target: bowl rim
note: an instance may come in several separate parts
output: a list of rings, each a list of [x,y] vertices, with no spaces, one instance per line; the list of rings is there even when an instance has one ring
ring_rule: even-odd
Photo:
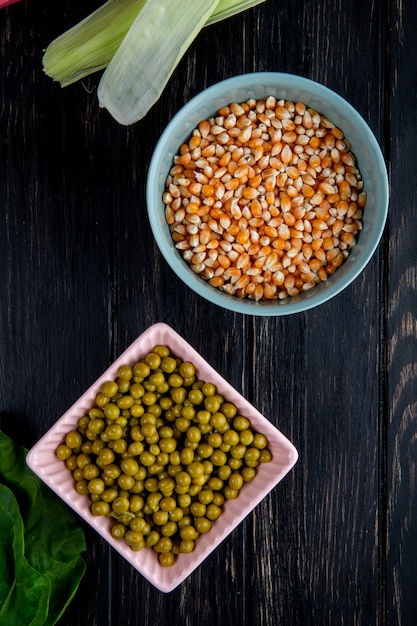
[[[256,316],[279,316],[303,312],[325,303],[349,286],[362,272],[371,259],[382,237],[387,220],[389,201],[389,185],[386,164],[380,147],[371,128],[357,110],[343,97],[323,84],[306,77],[284,72],[251,72],[230,77],[215,83],[197,94],[187,102],[175,113],[158,139],[149,164],[146,185],[147,213],[152,232],[160,252],[171,269],[187,286],[200,296],[222,308],[239,313]],[[241,299],[236,296],[227,294],[218,289],[209,285],[204,279],[193,273],[174,246],[166,246],[165,220],[161,224],[161,216],[157,208],[156,192],[161,164],[165,154],[165,145],[176,133],[179,126],[183,125],[185,138],[196,125],[187,126],[187,120],[192,112],[207,99],[221,90],[252,88],[262,82],[267,84],[271,81],[289,88],[313,90],[315,96],[320,97],[326,102],[337,105],[347,111],[352,120],[363,132],[381,177],[379,184],[382,201],[378,206],[378,220],[372,226],[373,230],[372,239],[352,268],[350,263],[341,277],[341,268],[338,269],[338,281],[329,280],[300,295],[282,300],[256,302],[249,299]],[[162,200],[159,208],[163,211]]]
[[[193,573],[204,561],[284,478],[298,461],[298,451],[290,440],[269,420],[263,415],[192,347],[186,340],[167,324],[159,322],[149,327],[136,338],[128,347],[87,389],[27,453],[26,461],[31,470],[54,492],[157,589],[165,593],[170,592]],[[192,554],[183,554],[173,566],[168,568],[159,564],[154,553],[148,548],[134,553],[125,543],[115,540],[110,533],[110,519],[92,516],[88,498],[75,490],[71,473],[62,461],[56,457],[55,450],[65,434],[76,425],[77,421],[92,404],[101,384],[107,380],[114,380],[119,366],[145,354],[148,349],[157,344],[167,344],[176,355],[194,362],[201,378],[209,377],[223,396],[238,405],[239,411],[250,419],[253,426],[268,437],[273,457],[272,461],[259,467],[257,476],[252,483],[247,483],[237,499],[228,501],[222,514],[214,524],[210,532],[200,537]]]

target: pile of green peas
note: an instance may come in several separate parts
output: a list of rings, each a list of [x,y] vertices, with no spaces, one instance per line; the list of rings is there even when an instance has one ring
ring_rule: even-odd
[[[222,396],[213,384],[199,380],[193,363],[174,357],[166,345],[158,345],[132,366],[121,365],[116,380],[103,383],[95,399],[95,406],[79,419],[77,429],[70,431],[56,450],[57,455],[72,473],[77,492],[90,497],[92,514],[99,516],[108,516],[114,520],[111,533],[114,538],[124,540],[135,552],[147,547],[156,551],[160,563],[165,566],[173,565],[178,554],[192,552],[199,536],[210,531],[213,523],[222,513],[225,501],[237,498],[244,484],[253,480],[259,463],[268,463],[272,458],[265,435],[254,431],[248,418],[239,414],[237,407]]]

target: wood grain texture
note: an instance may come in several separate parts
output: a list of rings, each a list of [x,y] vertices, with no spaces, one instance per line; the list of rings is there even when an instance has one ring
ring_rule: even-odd
[[[389,263],[390,279],[387,289],[388,318],[387,323],[387,385],[388,447],[387,460],[388,518],[387,603],[387,623],[394,625],[415,623],[417,619],[416,585],[414,571],[417,546],[417,527],[415,518],[416,496],[416,418],[417,376],[416,363],[417,345],[416,322],[417,301],[415,229],[409,231],[410,223],[415,221],[415,185],[411,177],[409,183],[400,163],[407,164],[414,151],[414,142],[417,117],[417,108],[413,92],[416,85],[417,61],[407,44],[415,35],[415,26],[417,22],[417,8],[414,3],[394,2],[391,9],[391,23],[390,104],[391,108],[390,147],[392,199],[388,234],[390,251]]]
[[[3,429],[30,447],[129,344],[150,325],[160,320],[171,325],[298,447],[300,458],[294,469],[191,577],[170,594],[161,594],[81,521],[87,540],[87,571],[76,597],[61,620],[62,626],[169,626],[411,626],[417,622],[416,429],[417,390],[416,195],[414,151],[417,122],[416,2],[401,0],[285,0],[273,0],[202,31],[179,64],[160,99],[144,120],[129,128],[120,127],[97,103],[98,74],[63,90],[42,73],[42,51],[51,40],[100,5],[100,1],[60,2],[25,0],[0,12],[0,272],[0,407]],[[254,318],[223,311],[188,290],[166,265],[154,242],[146,214],[145,189],[148,164],[162,130],[180,107],[203,88],[232,75],[252,71],[287,71],[321,81],[351,102],[368,122],[383,150],[389,169],[392,198],[387,231],[371,262],[357,280],[339,296],[317,309],[284,318]]]

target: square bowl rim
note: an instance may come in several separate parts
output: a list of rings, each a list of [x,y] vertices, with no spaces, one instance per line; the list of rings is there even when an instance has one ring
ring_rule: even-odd
[[[265,417],[233,387],[182,337],[170,326],[161,321],[149,327],[137,337],[103,373],[64,413],[28,452],[26,461],[31,470],[144,577],[159,590],[166,593],[170,592],[192,574],[217,547],[272,490],[294,466],[298,459],[298,452],[293,444]],[[254,427],[263,426],[259,431],[267,435],[270,445],[275,451],[271,462],[259,467],[265,482],[263,487],[259,487],[260,474],[243,488],[237,500],[226,503],[224,511],[207,534],[200,536],[192,555],[181,554],[174,565],[168,568],[160,565],[154,552],[147,548],[139,552],[134,552],[123,542],[114,539],[110,533],[110,519],[93,516],[90,510],[88,497],[77,493],[74,488],[72,475],[63,462],[55,456],[55,450],[67,431],[76,426],[83,409],[90,405],[102,383],[109,379],[113,380],[118,368],[137,351],[144,357],[149,346],[162,343],[168,346],[176,356],[182,358],[186,355],[197,367],[197,373],[203,366],[203,378],[212,373],[211,380],[221,393],[227,392],[226,399],[234,402],[245,411]],[[235,505],[240,498],[243,505],[238,511]],[[256,483],[256,492],[250,494],[252,487],[252,483]]]

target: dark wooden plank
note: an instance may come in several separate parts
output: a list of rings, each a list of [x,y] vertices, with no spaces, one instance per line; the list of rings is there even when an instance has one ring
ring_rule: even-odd
[[[415,3],[405,3],[393,2],[391,16],[390,93],[391,97],[390,152],[392,165],[391,176],[392,195],[389,225],[389,238],[390,254],[389,258],[390,280],[387,293],[387,403],[388,429],[387,487],[388,493],[387,625],[414,624],[417,619],[417,604],[415,592],[415,576],[417,544],[415,470],[416,449],[415,445],[417,381],[416,370],[417,355],[416,326],[417,303],[416,286],[416,266],[415,223],[417,209],[414,188],[414,144],[416,121],[415,84],[417,61],[414,51],[415,28],[417,24],[417,8]]]
[[[0,287],[1,409],[7,413],[9,428],[30,446],[133,339],[152,323],[164,320],[182,334],[198,351],[295,443],[301,453],[298,465],[206,562],[171,595],[158,592],[87,527],[87,573],[61,624],[164,626],[170,624],[229,625],[384,624],[385,544],[385,419],[391,409],[389,473],[390,501],[388,574],[388,616],[393,624],[408,624],[415,615],[412,582],[416,571],[412,556],[415,545],[413,478],[414,343],[415,279],[413,271],[415,255],[410,226],[414,214],[412,188],[402,184],[400,162],[411,182],[412,144],[406,142],[408,159],[402,160],[404,139],[415,123],[412,84],[416,64],[409,66],[415,8],[393,2],[392,93],[386,92],[388,1],[268,1],[260,7],[203,31],[180,63],[164,93],[145,120],[130,128],[119,127],[96,103],[97,75],[62,91],[41,73],[41,52],[50,40],[93,9],[100,2],[21,3],[2,11],[1,34],[0,122],[2,134],[0,188],[1,215],[0,238],[1,281]],[[384,243],[359,280],[332,302],[306,314],[274,319],[250,318],[219,309],[189,291],[165,264],[153,241],[146,215],[145,192],[147,165],[162,129],[185,101],[209,85],[228,76],[254,70],[292,71],[324,82],[356,106],[385,145],[389,111],[392,115],[392,181],[403,195],[397,197],[398,216],[391,218],[390,255]],[[389,383],[384,390],[384,282],[391,265]],[[390,112],[385,99],[398,91]]]
[[[331,303],[293,319],[257,321],[255,333],[259,347],[256,355],[258,362],[274,364],[275,388],[269,376],[270,396],[265,398],[265,387],[259,387],[257,401],[298,446],[300,453],[299,464],[281,487],[276,490],[263,508],[264,515],[255,516],[254,539],[261,547],[255,566],[258,598],[263,598],[262,613],[257,613],[253,623],[265,624],[276,623],[382,623],[381,556],[383,537],[379,532],[385,505],[379,497],[379,486],[384,470],[378,452],[383,423],[379,414],[382,355],[379,349],[381,326],[374,326],[384,292],[377,257],[359,280]],[[266,64],[267,52],[260,53],[263,68],[298,72],[321,81],[345,97],[360,111],[383,143],[384,82],[380,80],[384,70],[384,11],[380,4],[348,3],[317,3],[304,3],[302,15],[298,4],[290,6],[291,22],[283,16],[274,22],[276,35],[271,38],[278,47],[277,61]],[[361,42],[366,39],[370,50],[378,51],[363,58]],[[362,72],[357,74],[357,55],[361,55]],[[269,529],[274,521],[278,530],[271,534]],[[370,99],[376,101],[375,110],[369,106]],[[264,48],[270,43],[264,39]]]

